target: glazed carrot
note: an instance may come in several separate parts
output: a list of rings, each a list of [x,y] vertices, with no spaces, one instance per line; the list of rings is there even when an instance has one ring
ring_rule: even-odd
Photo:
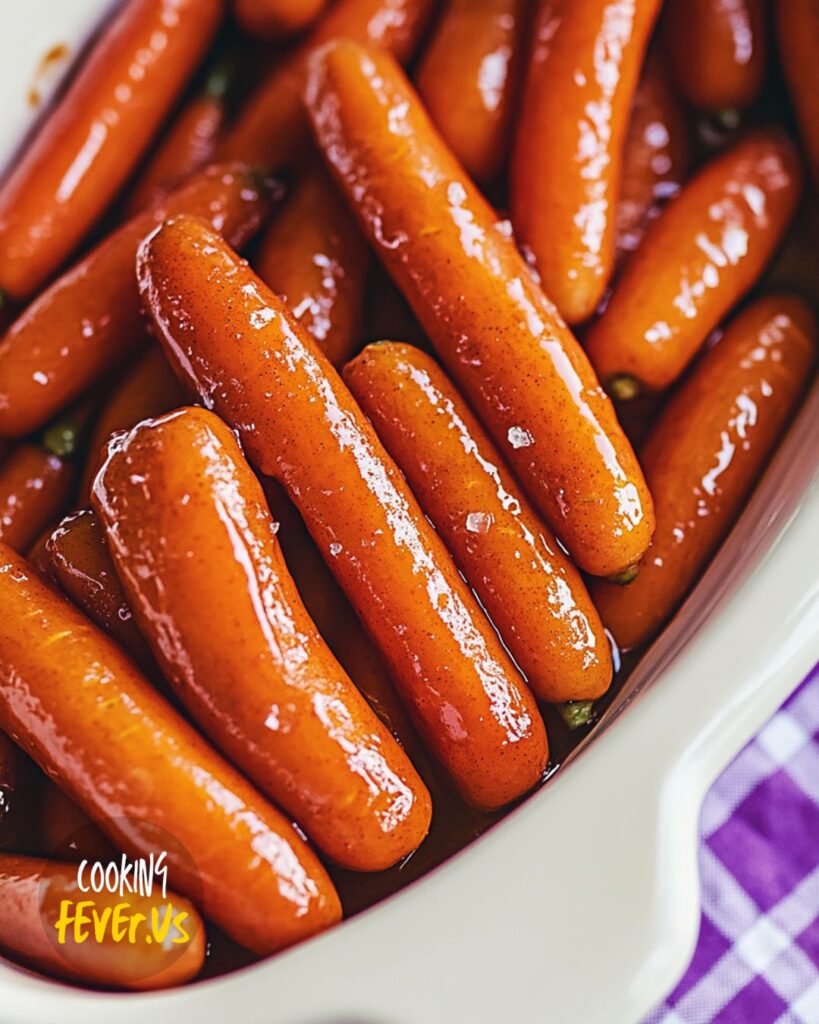
[[[51,575],[75,605],[129,654],[151,680],[162,679],[161,674],[151,653],[133,618],[130,606],[116,572],[105,538],[105,531],[93,511],[85,509],[67,515],[51,533],[46,543],[46,552]]]
[[[778,0],[774,6],[781,62],[795,109],[802,139],[815,184],[819,187],[819,64],[816,59],[819,48],[819,6],[812,0]]]
[[[408,61],[415,50],[434,6],[434,0],[337,0],[302,44],[273,68],[246,102],[218,150],[220,158],[241,160],[267,167],[279,167],[293,161],[309,143],[309,131],[303,108],[302,95],[310,56],[319,45],[336,38],[359,40],[392,52],[400,62]]]
[[[655,500],[658,520],[656,535],[636,581],[625,589],[598,582],[592,594],[605,623],[621,646],[630,648],[644,643],[654,635],[690,589],[733,524],[807,382],[816,354],[816,323],[807,305],[789,296],[767,296],[756,301],[730,324],[723,338],[704,357],[664,409],[641,455]]]
[[[617,247],[619,255],[633,251],[639,247],[650,223],[655,220],[663,206],[678,193],[690,162],[690,135],[686,115],[674,91],[669,84],[665,69],[657,55],[652,55],[647,63],[635,96],[624,146],[622,178],[616,217]]]
[[[598,615],[589,598],[581,577],[524,497],[495,448],[459,394],[430,356],[401,343],[378,343],[369,346],[345,368],[343,377],[407,480],[423,508],[496,625],[501,636],[538,698],[552,702],[596,699],[609,687],[613,672],[609,645]]]
[[[126,210],[132,216],[156,204],[193,174],[211,162],[218,142],[224,130],[228,113],[227,102],[234,74],[231,56],[222,55],[221,59],[212,66],[201,87],[182,107],[157,145],[139,177],[127,203]]]
[[[531,252],[545,292],[570,324],[584,321],[596,311],[614,268],[617,200],[620,190],[623,151],[633,99],[644,54],[661,0],[625,4],[610,0],[541,0],[511,164],[510,183],[511,218],[519,241]]]
[[[254,234],[268,205],[269,188],[242,165],[221,165],[202,172],[172,195],[160,207],[140,215],[116,231],[40,295],[10,327],[0,342],[0,436],[21,436],[37,428],[98,379],[105,370],[120,363],[145,343],[145,333],[134,276],[134,256],[139,243],[162,218],[185,211],[205,217],[238,247]]]
[[[107,862],[112,859],[118,859],[117,852],[97,826],[74,801],[69,798],[53,781],[47,779],[40,798],[39,815],[39,834],[42,847],[49,857],[78,862],[83,860]]]
[[[276,39],[288,36],[307,28],[321,13],[328,0],[233,0],[235,16],[240,25],[245,31],[263,38],[271,38]]]
[[[580,347],[539,288],[510,237],[498,228],[493,212],[443,145],[397,65],[387,55],[345,41],[324,48],[314,64],[309,89],[309,108],[320,144],[380,257],[406,295],[456,384],[464,393],[545,518],[582,568],[598,575],[618,574],[639,561],[654,529],[651,502],[635,457]]]
[[[668,0],[663,13],[664,45],[670,67],[680,92],[694,107],[716,111],[732,108],[743,108],[752,104],[761,90],[766,67],[766,30],[764,0]],[[782,1],[776,0],[775,7]]]
[[[205,945],[204,924],[191,902],[169,891],[165,899],[159,889],[150,895],[84,892],[79,885],[77,864],[4,854],[0,856],[0,946],[14,958],[52,975],[107,987],[134,989],[161,989],[185,983],[197,974],[204,963]],[[63,945],[59,943],[57,928],[66,909],[78,913],[83,902],[88,900],[85,936],[78,937],[73,926],[65,928]],[[167,919],[169,929],[165,941],[150,941],[152,914],[160,924]],[[95,935],[91,918],[92,909],[109,921],[102,941]],[[134,933],[137,941],[127,941],[129,923],[137,913],[143,915],[142,928]],[[116,941],[112,919],[119,904],[123,941]],[[83,879],[83,887],[88,883],[87,874]]]
[[[254,269],[271,290],[281,297],[333,364],[338,368],[352,355],[359,344],[369,257],[368,247],[332,182],[318,165],[298,179],[282,210],[274,219],[261,241],[254,263]]]
[[[49,523],[62,514],[70,498],[75,481],[75,469],[69,461],[54,454],[38,443],[24,441],[0,467],[0,540],[21,553],[27,551]]]
[[[383,870],[411,853],[425,837],[432,813],[428,792],[402,750],[370,709],[325,644],[305,610],[283,560],[261,487],[246,462],[230,429],[210,411],[188,407],[142,425],[110,445],[108,459],[94,484],[93,502],[107,530],[116,567],[141,626],[177,695],[202,730],[269,796],[300,824],[307,834],[333,861],[356,870]],[[207,559],[179,557],[186,551],[207,551]]]
[[[382,653],[423,738],[471,802],[486,807],[499,807],[530,789],[538,781],[548,758],[546,737],[536,704],[402,478],[332,366],[285,307],[203,222],[182,216],[162,226],[141,247],[137,265],[144,302],[177,370],[238,432],[246,452],[262,473],[277,477],[299,509],[315,541]]]
[[[795,149],[789,141],[771,132],[749,137],[709,163],[682,190],[649,229],[640,248],[632,255],[615,287],[603,316],[592,326],[586,338],[586,350],[602,382],[618,399],[627,400],[646,390],[663,390],[678,378],[712,330],[752,286],[763,271],[785,231],[798,202],[803,177]]]
[[[159,346],[151,345],[143,356],[138,360],[108,401],[95,423],[88,446],[88,452],[80,488],[84,500],[89,495],[94,477],[102,462],[103,450],[114,433],[118,431],[129,430],[142,420],[160,415],[185,403],[185,393]]]
[[[124,184],[214,35],[222,10],[222,0],[128,0],[102,35],[69,88],[0,189],[0,289],[17,298],[25,298],[43,284],[72,253]]]
[[[119,648],[66,601],[34,577],[24,560],[0,543],[0,726],[103,828],[113,843],[131,856],[146,855],[158,845],[167,852],[170,885],[196,901],[204,913],[249,949],[266,954],[320,931],[338,920],[339,908],[335,892],[321,865],[294,829],[159,696]]]
[[[481,182],[492,182],[501,170],[506,156],[511,126],[512,106],[524,40],[522,33],[527,6],[524,0],[450,0],[419,65],[416,77],[417,88],[433,121],[454,154],[473,178]]]
[[[373,710],[405,750],[424,781],[432,788],[437,781],[431,771],[427,756],[415,730],[409,720],[381,656],[321,555],[298,512],[280,485],[268,476],[261,479],[269,510],[280,526],[277,535],[287,566],[309,615],[315,623],[321,636]]]

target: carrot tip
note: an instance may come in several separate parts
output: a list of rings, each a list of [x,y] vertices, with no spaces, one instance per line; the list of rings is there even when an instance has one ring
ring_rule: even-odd
[[[594,702],[589,700],[582,701],[573,701],[567,702],[557,705],[557,710],[563,720],[569,728],[573,730],[584,727],[590,724],[594,715]]]
[[[641,386],[639,381],[635,377],[626,374],[622,374],[610,378],[607,389],[610,395],[617,401],[630,401],[636,398],[641,392]]]
[[[637,577],[639,570],[639,564],[635,564],[628,567],[621,572],[614,574],[607,578],[612,582],[622,586],[626,586],[632,583]]]

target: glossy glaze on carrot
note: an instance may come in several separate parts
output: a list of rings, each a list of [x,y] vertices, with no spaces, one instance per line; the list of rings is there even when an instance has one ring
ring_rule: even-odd
[[[338,897],[318,860],[285,818],[211,748],[154,690],[117,646],[63,598],[35,578],[24,560],[0,543],[0,726],[103,828],[116,845],[132,856],[150,853],[158,842],[167,849],[170,885],[194,899],[204,912],[240,943],[259,953],[269,953],[319,932],[339,919]]]
[[[152,681],[162,678],[157,665],[134,619],[107,546],[104,529],[91,509],[82,509],[65,517],[51,532],[46,543],[46,553],[51,576],[76,606],[128,653]]]
[[[0,467],[0,540],[17,551],[25,553],[47,526],[63,513],[69,501],[76,479],[75,469],[69,461],[54,454],[38,443],[24,442],[16,447],[9,458]]]
[[[161,415],[185,403],[185,392],[167,361],[159,345],[150,345],[144,355],[139,358],[113,393],[95,422],[87,448],[86,462],[84,467],[80,490],[83,502],[89,496],[93,479],[102,462],[107,443],[116,432],[129,430],[142,420]]]
[[[534,700],[391,459],[332,366],[286,308],[204,223],[184,216],[164,225],[142,245],[137,263],[143,298],[170,358],[203,400],[237,429],[247,454],[261,472],[278,478],[299,509],[320,550],[382,652],[422,736],[471,803],[497,808],[528,791],[539,779],[549,758],[545,731]]]
[[[283,207],[264,234],[253,261],[254,269],[271,290],[282,298],[334,366],[340,367],[360,347],[364,298],[370,260],[368,246],[335,186],[320,164],[303,171],[298,177]]]
[[[638,248],[649,226],[669,200],[677,195],[687,173],[691,157],[691,139],[687,115],[669,82],[667,72],[658,54],[652,54],[648,59],[635,95],[624,145],[622,177],[616,217],[617,245],[618,255],[630,253]]]
[[[766,12],[763,0],[666,0],[663,13],[663,30],[665,50],[677,86],[684,97],[695,107],[711,111],[721,111],[732,108],[744,108],[753,103],[762,88],[767,61],[767,37]],[[782,0],[775,0],[773,6],[778,7]]]
[[[115,564],[137,617],[176,694],[202,729],[262,790],[300,824],[311,840],[333,861],[356,870],[383,870],[411,853],[425,837],[431,817],[430,796],[403,751],[368,706],[327,647],[305,609],[283,560],[261,487],[243,457],[231,429],[206,409],[187,408],[144,423],[111,444],[107,461],[95,481],[93,501],[106,528]]]
[[[362,625],[361,621],[324,560],[296,508],[280,484],[271,478],[262,476],[261,481],[267,502],[274,519],[279,525],[277,536],[289,571],[308,612],[326,643],[375,713],[407,752],[413,764],[431,790],[436,780],[430,768],[429,758],[410,721],[381,655]]]
[[[661,5],[660,0],[540,0],[511,164],[510,205],[517,240],[530,251],[545,292],[570,325],[588,319],[598,306],[614,268],[617,203],[621,185],[623,151],[634,95],[650,34]]]
[[[773,5],[779,48],[780,60],[789,88],[799,125],[801,138],[813,176],[814,185],[819,189],[819,62],[816,57],[819,50],[819,6],[812,0],[779,0]]]
[[[580,347],[536,283],[508,234],[440,139],[399,67],[387,55],[345,41],[323,48],[314,64],[307,99],[317,138],[382,261],[406,295],[452,377],[472,405],[544,517],[583,570],[600,575],[616,574],[639,561],[654,530],[651,501],[634,455]]]
[[[213,37],[223,10],[222,0],[127,0],[107,26],[74,80],[0,188],[0,289],[19,299],[28,297],[64,263],[122,187]]]
[[[785,137],[770,131],[750,136],[710,162],[691,179],[650,228],[640,248],[631,257],[616,284],[603,316],[592,326],[585,340],[586,350],[602,382],[620,399],[629,399],[644,390],[663,390],[679,377],[712,330],[758,279],[781,239],[796,208],[802,185],[802,172],[794,146]]]
[[[522,0],[450,0],[424,52],[415,76],[418,91],[433,121],[450,148],[474,180],[484,183],[495,180],[506,160],[517,89],[525,46],[523,33],[527,25],[528,4]]]
[[[292,162],[309,145],[309,133],[303,107],[302,95],[310,56],[321,44],[336,38],[354,39],[382,48],[394,54],[399,61],[407,62],[416,50],[435,5],[434,0],[337,0],[301,45],[275,65],[247,100],[218,150],[219,158],[238,160],[276,169]]]
[[[344,379],[408,481],[426,515],[430,518],[498,629],[501,636],[539,699],[555,702],[596,699],[609,687],[613,672],[608,640],[579,574],[524,497],[495,448],[459,394],[430,356],[401,343],[379,343],[368,346],[344,371]]]
[[[622,647],[635,647],[652,638],[688,592],[733,524],[806,385],[816,356],[817,333],[814,315],[802,301],[788,296],[767,296],[757,300],[731,322],[721,340],[703,358],[663,410],[641,454],[659,518],[655,537],[635,582],[623,589],[599,581],[591,593],[608,628]]]
[[[320,15],[329,0],[232,0],[236,19],[245,31],[263,38],[278,39],[292,35],[307,28]]]
[[[113,915],[118,904],[127,903],[130,914],[142,914],[146,923],[156,914],[161,921],[168,910],[174,923],[178,914],[180,927],[171,922],[166,942],[116,941],[111,927],[105,928],[105,939],[78,942],[72,928],[66,929],[64,946],[58,944],[56,926],[60,920],[63,900],[74,905],[90,897],[80,888],[76,863],[0,853],[0,947],[27,966],[44,970],[49,974],[93,985],[134,990],[167,988],[188,982],[202,969],[205,953],[205,925],[193,904],[169,890],[165,899],[159,890],[149,897],[130,892],[125,900],[117,893],[103,892],[90,895],[96,913]],[[125,917],[124,929],[127,934],[128,921]]]
[[[145,332],[134,275],[134,259],[138,243],[165,217],[184,212],[204,216],[237,247],[247,241],[257,229],[269,205],[270,187],[242,165],[218,165],[203,171],[156,208],[140,215],[120,228],[49,287],[11,324],[0,342],[0,436],[21,436],[41,426],[65,405],[89,387],[106,371],[124,361],[145,343]]]

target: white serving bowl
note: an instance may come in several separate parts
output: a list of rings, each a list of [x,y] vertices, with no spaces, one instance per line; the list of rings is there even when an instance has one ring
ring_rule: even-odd
[[[553,781],[459,855],[401,893],[301,947],[231,975],[166,993],[133,995],[92,993],[62,985],[0,961],[0,1024],[181,1024],[220,1024],[239,1015],[243,1024],[613,1024],[634,1024],[670,990],[691,957],[698,929],[697,823],[703,794],[722,769],[819,659],[819,385],[811,393],[740,521],[695,591],[638,668],[600,726]],[[74,53],[110,0],[29,0],[6,10],[0,45],[0,155],[10,155],[34,115],[25,96],[42,54],[57,43],[68,43]]]

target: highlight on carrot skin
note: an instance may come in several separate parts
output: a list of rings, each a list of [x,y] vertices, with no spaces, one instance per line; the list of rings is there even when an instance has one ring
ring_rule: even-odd
[[[77,987],[119,993],[195,985],[316,938],[443,866],[437,885],[470,868],[457,854],[493,826],[515,837],[506,815],[546,787],[568,787],[567,762],[606,755],[598,735],[628,712],[642,673],[662,665],[721,599],[713,633],[743,601],[729,587],[760,587],[803,519],[811,426],[819,345],[814,226],[819,163],[819,5],[810,0],[112,0],[102,23],[0,175],[0,961]],[[558,845],[571,839],[548,797],[533,809]],[[122,871],[142,883],[122,894]]]

